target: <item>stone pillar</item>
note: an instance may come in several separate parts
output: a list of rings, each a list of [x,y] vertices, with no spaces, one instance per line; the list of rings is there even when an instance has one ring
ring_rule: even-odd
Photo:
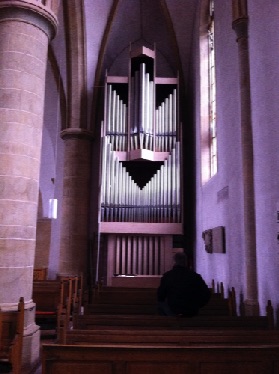
[[[28,372],[39,360],[39,327],[35,325],[34,306],[32,299],[33,268],[35,249],[40,160],[45,87],[45,78],[47,59],[48,43],[56,31],[57,23],[55,15],[38,1],[38,7],[35,2],[26,0],[0,1],[0,135],[0,264],[0,310],[12,310],[16,308],[20,297],[24,297],[25,303],[25,332],[23,352],[23,368],[22,373]]]
[[[253,146],[253,140],[251,110],[250,79],[249,50],[248,39],[248,25],[247,4],[246,0],[233,0],[233,19],[232,26],[236,33],[237,37],[239,57],[241,116],[241,135],[242,155],[244,212],[244,244],[245,248],[244,259],[246,267],[246,293],[244,303],[245,315],[259,315],[257,276],[256,245],[255,214],[254,181]]]
[[[90,187],[91,165],[91,132],[80,128],[69,128],[61,132],[61,136],[65,142],[64,167],[63,196],[62,209],[60,251],[59,274],[78,274],[82,272],[86,278],[88,262],[89,221],[90,205]]]

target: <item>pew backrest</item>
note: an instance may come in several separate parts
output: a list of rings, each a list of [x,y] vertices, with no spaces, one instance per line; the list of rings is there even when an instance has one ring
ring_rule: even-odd
[[[242,329],[246,330],[265,329],[269,328],[268,318],[265,316],[251,316],[247,317],[237,316],[202,316],[202,315],[191,318],[185,318],[164,316],[142,315],[97,315],[86,315],[74,316],[73,323],[74,328],[87,329],[99,329],[110,326],[111,327],[127,326],[145,329],[155,328],[184,329],[194,328],[207,329]]]
[[[57,309],[63,297],[63,285],[61,281],[45,280],[47,281],[41,280],[43,281],[33,281],[33,300],[36,304],[36,314],[45,315],[57,315]]]
[[[89,330],[73,329],[66,332],[64,344],[155,344],[200,345],[204,344],[211,345],[221,345],[235,344],[239,345],[246,344],[279,344],[279,331],[259,330],[216,330],[212,331],[199,329],[187,330],[147,329],[143,330],[137,329],[133,329],[129,328],[108,329],[100,330]]]
[[[184,373],[200,374],[233,373],[242,374],[253,373],[257,374],[262,373],[278,373],[278,367],[279,345],[242,345],[240,346],[232,345],[224,347],[216,346],[191,346],[161,345],[163,346],[153,345],[144,346],[136,345],[132,346],[115,344],[105,345],[59,345],[42,345],[42,374],[49,374],[84,374],[107,373],[122,374],[165,373],[186,374]]]
[[[33,273],[33,279],[34,281],[39,280],[47,280],[48,272],[48,268],[44,267],[40,268],[34,268]]]
[[[21,372],[22,349],[24,328],[24,299],[20,297],[17,310],[13,311],[0,311],[0,359],[6,361],[12,366],[12,370],[13,374],[20,374]]]

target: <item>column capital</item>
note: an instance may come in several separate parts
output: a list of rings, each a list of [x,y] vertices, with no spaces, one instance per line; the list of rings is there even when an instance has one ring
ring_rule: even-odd
[[[232,14],[233,22],[243,18],[248,18],[247,4],[247,0],[232,0]]]
[[[247,0],[232,0],[232,27],[235,31],[237,36],[237,41],[242,38],[248,38],[248,19],[247,4]]]
[[[33,0],[2,0],[0,3],[0,22],[6,20],[18,20],[29,23],[39,28],[44,32],[45,32],[50,40],[53,39],[56,34],[58,25],[58,21],[56,15],[53,10],[49,7],[42,4],[42,2]]]
[[[68,139],[74,138],[75,139],[84,139],[91,140],[93,137],[93,132],[85,129],[79,128],[68,128],[61,131],[60,135],[63,140]]]

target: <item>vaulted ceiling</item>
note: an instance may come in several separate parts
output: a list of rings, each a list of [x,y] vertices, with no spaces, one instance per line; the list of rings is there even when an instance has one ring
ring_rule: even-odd
[[[64,71],[60,69],[68,104],[67,127],[77,128],[81,127],[94,128],[99,104],[98,99],[104,83],[104,78],[106,71],[111,75],[128,75],[129,59],[129,51],[131,47],[141,44],[152,49],[156,49],[156,76],[180,76],[181,92],[185,92],[188,86],[190,66],[192,59],[192,53],[193,33],[196,26],[197,13],[201,0],[64,0],[63,5],[63,10],[60,14],[60,28],[57,35],[52,44],[57,61],[62,61],[61,54],[66,56],[65,65],[69,67]],[[82,118],[84,111],[88,113],[86,122]],[[68,53],[62,53],[65,47]],[[66,46],[62,43],[66,39]]]
[[[101,86],[106,71],[111,75],[128,75],[129,50],[131,46],[142,44],[156,51],[156,76],[175,76],[179,73],[182,85],[187,86],[189,66],[191,59],[193,32],[199,0],[97,0],[84,0],[84,5],[86,33],[87,75],[89,87]]]

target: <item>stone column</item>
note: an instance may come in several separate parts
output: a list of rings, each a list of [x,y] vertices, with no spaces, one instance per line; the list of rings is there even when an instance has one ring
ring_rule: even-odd
[[[241,135],[242,157],[244,210],[243,214],[244,218],[244,243],[245,249],[244,258],[246,269],[246,293],[244,303],[245,315],[259,315],[257,276],[256,245],[255,214],[254,181],[253,146],[253,136],[252,129],[251,106],[250,83],[249,49],[248,36],[248,25],[247,4],[247,0],[233,0],[233,19],[232,26],[236,33],[237,37],[239,57],[241,116]]]
[[[59,271],[60,274],[78,274],[82,272],[86,278],[88,251],[89,229],[90,197],[91,156],[91,133],[85,129],[77,128],[69,128],[61,132],[61,136],[65,142],[64,167],[63,195],[62,210]]]
[[[0,2],[0,132],[0,280],[1,287],[0,298],[0,310],[12,310],[16,308],[20,297],[24,297],[25,303],[25,330],[23,364],[22,373],[30,371],[30,367],[39,359],[39,332],[34,320],[34,305],[32,298],[33,268],[35,249],[37,211],[39,184],[39,178],[45,85],[48,44],[56,32],[57,20],[51,10],[44,6],[40,2],[15,0]]]

